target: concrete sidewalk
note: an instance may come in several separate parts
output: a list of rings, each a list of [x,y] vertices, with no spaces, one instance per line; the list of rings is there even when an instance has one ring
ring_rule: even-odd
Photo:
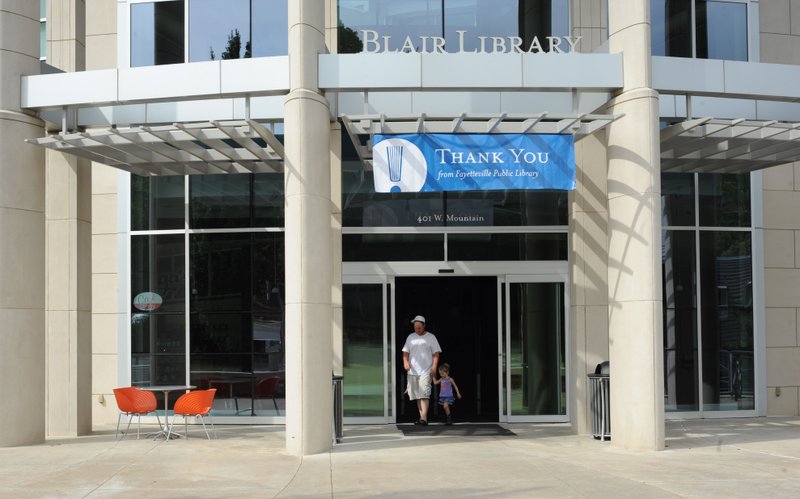
[[[800,497],[800,418],[755,418],[743,419],[672,421],[667,423],[667,450],[660,452],[625,452],[585,435],[573,435],[567,425],[539,424],[505,424],[516,436],[405,436],[394,426],[346,426],[343,441],[329,453],[301,458],[285,453],[284,434],[282,426],[230,426],[218,428],[218,439],[206,441],[201,429],[190,429],[194,438],[167,442],[129,439],[116,442],[112,431],[74,439],[52,440],[43,445],[0,449],[0,497],[377,497],[695,497]]]

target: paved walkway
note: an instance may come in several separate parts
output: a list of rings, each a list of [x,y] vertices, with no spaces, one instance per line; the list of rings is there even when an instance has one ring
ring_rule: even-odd
[[[283,428],[279,426],[222,427],[216,440],[208,441],[201,437],[167,442],[129,439],[116,442],[112,431],[74,439],[52,440],[43,445],[0,449],[0,497],[279,497],[283,498],[450,497],[658,498],[663,497],[800,497],[800,418],[719,419],[667,422],[667,450],[660,452],[628,452],[583,435],[572,435],[567,425],[508,424],[516,436],[404,436],[393,426],[345,426],[344,440],[329,453],[301,458],[285,453]]]

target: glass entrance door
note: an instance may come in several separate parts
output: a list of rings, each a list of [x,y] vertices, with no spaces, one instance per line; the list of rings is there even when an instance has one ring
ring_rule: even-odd
[[[425,277],[395,277],[396,381],[397,423],[411,422],[419,417],[415,403],[410,402],[404,392],[406,384],[401,355],[402,348],[407,337],[413,330],[410,320],[418,314],[427,318],[427,330],[435,335],[442,349],[439,362],[450,364],[450,373],[462,394],[462,398],[456,401],[453,408],[454,419],[458,422],[497,421],[499,413],[498,342],[498,276],[429,276]],[[443,418],[443,409],[435,403],[435,389],[429,412],[429,421],[436,422]]]
[[[568,421],[566,350],[566,313],[567,307],[564,281],[538,281],[529,276],[516,278],[509,276],[506,280],[504,293],[505,317],[505,396],[506,417],[508,421]]]
[[[387,323],[388,284],[379,279],[362,279],[357,282],[343,284],[343,343],[342,348],[343,360],[343,406],[345,420],[358,418],[358,422],[388,422],[391,415],[391,400],[389,396],[389,376],[391,364]]]

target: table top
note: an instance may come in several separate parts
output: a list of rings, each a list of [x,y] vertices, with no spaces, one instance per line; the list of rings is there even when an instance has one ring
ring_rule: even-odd
[[[156,386],[145,386],[137,387],[140,389],[150,391],[166,391],[189,390],[197,387],[194,385],[158,385]]]

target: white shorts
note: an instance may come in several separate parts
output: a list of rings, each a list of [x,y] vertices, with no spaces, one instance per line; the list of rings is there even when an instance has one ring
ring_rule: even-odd
[[[429,372],[421,375],[414,375],[408,374],[407,379],[407,387],[406,392],[411,400],[423,399],[430,398],[431,392],[431,376]]]

